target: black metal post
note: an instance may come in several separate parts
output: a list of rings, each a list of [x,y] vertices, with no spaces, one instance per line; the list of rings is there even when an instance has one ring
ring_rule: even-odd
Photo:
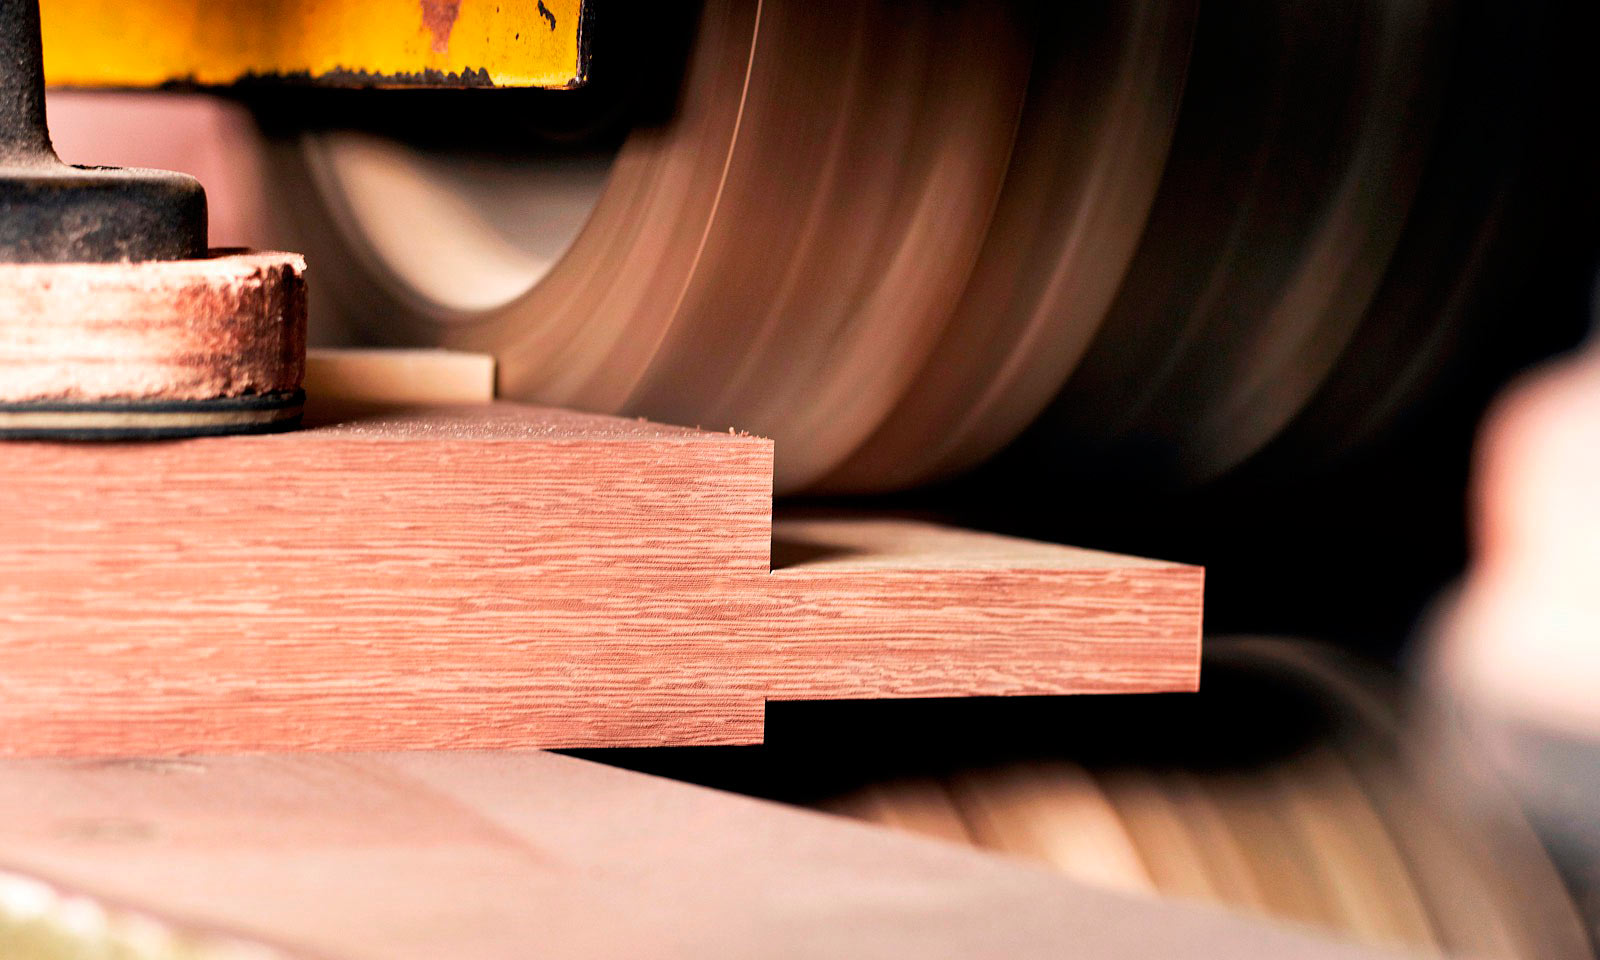
[[[33,158],[43,162],[54,159],[47,128],[44,97],[44,80],[37,0],[0,0],[0,162],[22,164]]]
[[[197,258],[207,253],[206,203],[202,185],[187,175],[162,171],[72,166],[61,162],[53,150],[47,128],[38,0],[0,0],[0,262],[108,262]]]

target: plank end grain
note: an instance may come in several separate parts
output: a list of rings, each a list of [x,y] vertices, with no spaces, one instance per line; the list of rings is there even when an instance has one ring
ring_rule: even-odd
[[[865,517],[772,522],[772,443],[760,438],[502,403],[394,411],[292,434],[140,444],[7,444],[0,516],[0,753],[80,756],[245,751],[624,746],[759,743],[768,700],[1192,690],[1199,650],[1201,572],[1196,568]]]

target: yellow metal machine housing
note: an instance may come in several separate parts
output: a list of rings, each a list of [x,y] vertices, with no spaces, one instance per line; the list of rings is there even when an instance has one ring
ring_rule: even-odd
[[[352,86],[489,86],[559,88],[582,85],[587,67],[582,0],[224,0],[41,0],[41,12],[47,79],[52,85],[75,87],[150,87],[172,84],[218,86],[256,79],[283,79]]]

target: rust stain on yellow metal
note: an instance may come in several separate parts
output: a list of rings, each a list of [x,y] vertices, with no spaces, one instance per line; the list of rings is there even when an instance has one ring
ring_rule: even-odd
[[[217,86],[256,76],[291,76],[343,84],[493,84],[499,86],[566,87],[583,81],[581,0],[40,0],[47,81],[55,85],[93,87],[147,87],[175,81]]]

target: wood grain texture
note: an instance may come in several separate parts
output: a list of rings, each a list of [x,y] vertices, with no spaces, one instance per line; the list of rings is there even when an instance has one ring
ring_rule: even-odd
[[[523,958],[810,957],[1026,958],[1030,957],[1173,958],[1197,955],[1333,960],[1381,955],[1201,907],[1128,898],[1078,885],[1033,866],[842,820],[538,752],[458,752],[102,761],[31,759],[0,762],[0,862],[6,870],[164,920],[194,937],[264,943],[275,960],[510,960]]]
[[[8,445],[0,521],[0,753],[90,755],[242,750],[645,745],[760,742],[766,700],[1172,691],[1197,685],[1202,570],[901,521],[811,517],[771,524],[772,444],[762,439],[506,404],[397,413],[288,435],[205,439],[150,445]]]

